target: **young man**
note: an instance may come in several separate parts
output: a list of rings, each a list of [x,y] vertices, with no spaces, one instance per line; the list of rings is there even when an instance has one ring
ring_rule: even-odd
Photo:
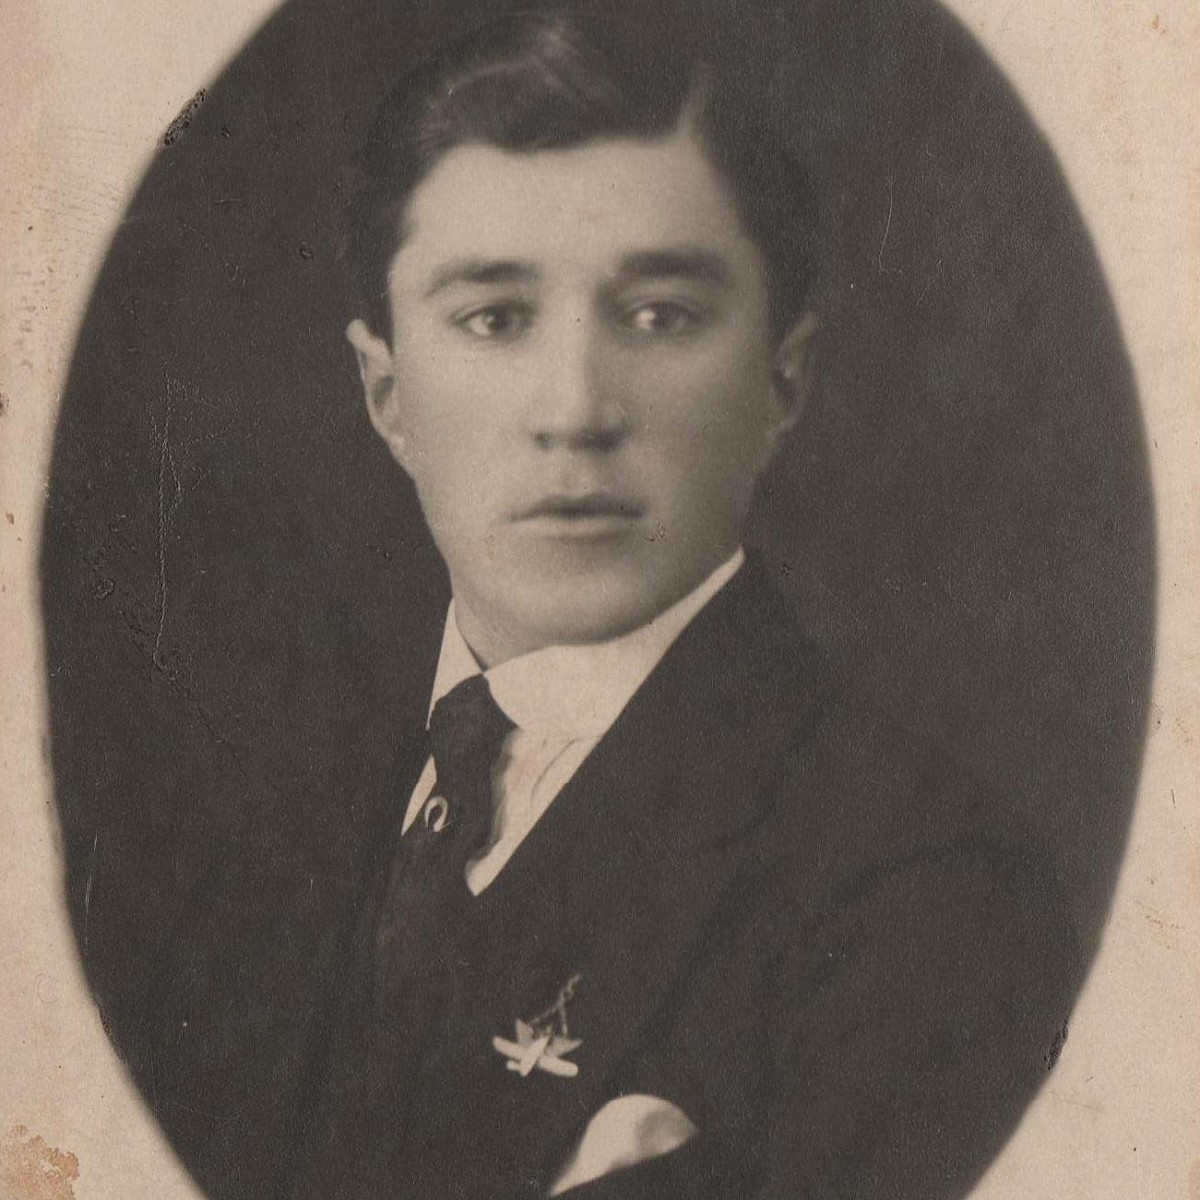
[[[741,547],[754,484],[798,419],[804,391],[812,221],[807,182],[754,105],[703,46],[565,14],[510,18],[442,51],[386,101],[349,219],[347,258],[361,289],[361,313],[348,327],[372,423],[413,483],[454,592],[430,697],[429,740],[398,780],[391,835],[364,890],[319,1038],[310,1039],[298,1137],[280,1193],[299,1197],[944,1197],[964,1195],[1032,1095],[1063,1017],[1070,955],[1049,864],[1000,804],[954,768],[845,696],[771,590],[763,565]]]

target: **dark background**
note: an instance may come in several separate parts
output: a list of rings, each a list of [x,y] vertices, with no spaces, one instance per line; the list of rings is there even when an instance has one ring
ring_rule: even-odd
[[[153,1001],[154,958],[206,903],[205,881],[228,846],[260,846],[307,880],[340,879],[363,841],[368,798],[387,786],[380,749],[424,709],[423,678],[444,619],[445,580],[408,486],[367,424],[349,348],[331,238],[340,160],[362,140],[374,102],[434,41],[507,4],[292,0],[167,135],[114,241],[79,338],[56,439],[42,559],[54,771],[67,852],[67,888],[82,954],[111,1033],[129,1046]],[[745,0],[730,27],[729,53],[771,76],[781,124],[818,179],[823,208],[814,389],[803,425],[761,490],[750,532],[805,624],[859,687],[913,730],[932,737],[1020,806],[1056,845],[1086,946],[1095,949],[1119,866],[1140,764],[1153,648],[1154,546],[1146,451],[1130,369],[1099,265],[1052,155],[1003,80],[957,23],[928,0],[813,0],[778,6]],[[137,1074],[170,1129],[170,1099]]]

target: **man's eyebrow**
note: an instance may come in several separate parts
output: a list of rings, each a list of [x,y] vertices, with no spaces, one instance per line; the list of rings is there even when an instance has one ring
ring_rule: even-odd
[[[437,269],[424,293],[424,298],[429,299],[438,292],[456,284],[493,285],[520,282],[531,282],[538,277],[538,270],[531,264],[517,260],[500,260],[471,258],[450,261]]]
[[[648,278],[665,278],[693,280],[726,289],[734,285],[734,275],[727,261],[720,254],[700,248],[683,247],[676,249],[651,250],[634,253],[622,258],[617,277],[619,283]]]

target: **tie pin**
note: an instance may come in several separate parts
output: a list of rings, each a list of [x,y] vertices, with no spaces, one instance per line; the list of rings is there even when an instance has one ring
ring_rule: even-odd
[[[444,797],[436,795],[430,798],[424,809],[423,817],[426,828],[435,833],[440,833],[446,826],[449,816],[449,804]]]

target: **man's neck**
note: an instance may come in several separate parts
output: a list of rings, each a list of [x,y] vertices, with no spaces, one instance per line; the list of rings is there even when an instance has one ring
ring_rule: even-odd
[[[463,632],[457,600],[450,605],[429,709],[456,685],[481,670],[486,671],[496,700],[518,727],[557,731],[567,737],[597,736],[605,730],[680,633],[737,572],[745,558],[740,548],[687,594],[655,618],[620,636],[591,643],[555,643],[515,656],[491,667],[484,666]]]

